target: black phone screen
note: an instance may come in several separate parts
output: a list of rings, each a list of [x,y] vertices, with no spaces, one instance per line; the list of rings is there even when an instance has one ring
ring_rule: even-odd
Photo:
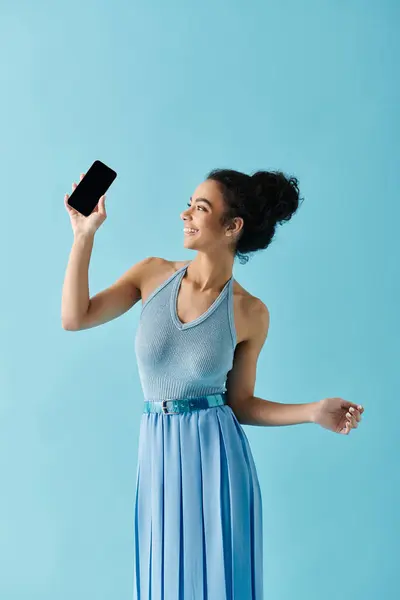
[[[97,159],[89,169],[83,178],[72,193],[68,200],[68,204],[84,216],[89,216],[97,204],[101,196],[104,195],[118,174],[112,169]]]

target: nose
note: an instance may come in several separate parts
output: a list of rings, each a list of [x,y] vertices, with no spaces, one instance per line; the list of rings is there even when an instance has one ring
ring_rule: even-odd
[[[183,211],[182,212],[180,216],[182,220],[186,220],[188,218],[190,210],[190,206],[189,208]]]

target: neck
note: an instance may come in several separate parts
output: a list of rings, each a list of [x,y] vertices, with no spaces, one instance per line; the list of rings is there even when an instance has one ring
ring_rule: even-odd
[[[198,252],[195,258],[188,264],[185,277],[189,281],[194,284],[199,291],[213,290],[220,291],[232,276],[234,258],[231,254],[230,256],[216,259],[205,254]]]

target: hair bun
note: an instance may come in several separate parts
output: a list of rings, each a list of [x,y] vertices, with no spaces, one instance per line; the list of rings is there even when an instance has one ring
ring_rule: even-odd
[[[258,171],[251,176],[251,181],[252,193],[260,206],[259,207],[263,217],[267,219],[272,217],[276,222],[288,221],[298,206],[299,195],[298,180],[294,177],[287,178],[282,172],[278,171],[269,172],[265,171]]]
[[[243,226],[233,241],[232,246],[235,257],[239,257],[241,264],[246,263],[251,253],[267,248],[273,240],[277,223],[289,220],[297,210],[300,202],[298,180],[294,177],[289,178],[282,172],[258,171],[251,175],[234,169],[214,169],[207,174],[207,179],[217,182],[223,199],[224,209],[220,225],[231,227],[236,216],[243,220]]]

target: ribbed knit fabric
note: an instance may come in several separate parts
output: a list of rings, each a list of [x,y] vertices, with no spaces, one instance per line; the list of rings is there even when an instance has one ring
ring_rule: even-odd
[[[135,556],[134,600],[263,600],[263,572],[262,501],[257,472],[247,437],[230,405],[226,404],[173,414],[146,411],[141,415],[136,484],[134,519]],[[155,290],[143,305],[135,343],[141,381],[146,400],[181,399],[226,392],[226,377],[232,366],[236,339],[233,317],[233,279],[229,280],[212,306],[196,320],[183,325],[177,317],[176,304],[179,287],[188,264],[177,271]]]
[[[232,367],[236,338],[233,313],[233,276],[229,279],[218,297],[207,311],[189,323],[181,323],[176,310],[178,291],[188,265],[184,265],[153,291],[143,304],[135,340],[135,346],[139,375],[146,400],[177,399],[225,392],[227,374]]]

